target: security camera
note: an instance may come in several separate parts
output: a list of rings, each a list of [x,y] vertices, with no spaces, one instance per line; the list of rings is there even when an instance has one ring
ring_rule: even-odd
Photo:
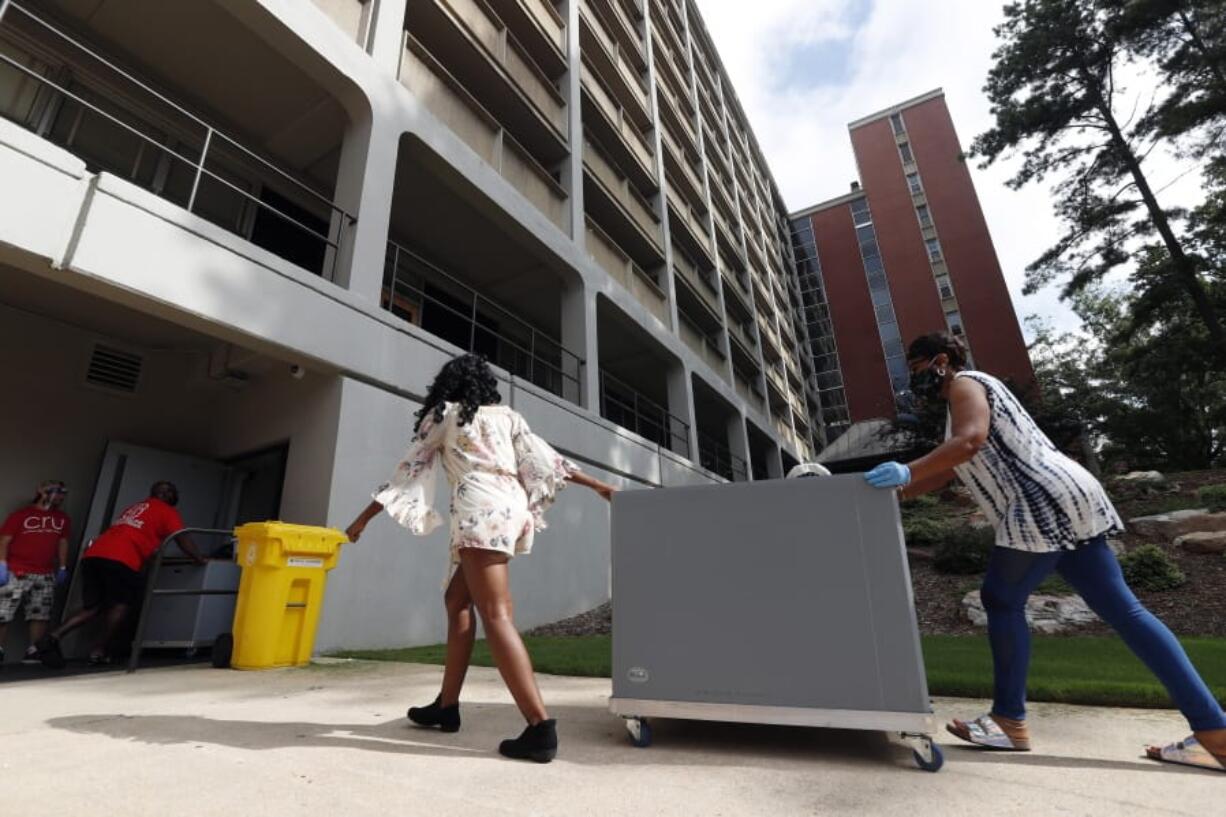
[[[289,369],[291,376],[295,379],[303,379],[307,371],[301,365],[295,364],[291,364]]]

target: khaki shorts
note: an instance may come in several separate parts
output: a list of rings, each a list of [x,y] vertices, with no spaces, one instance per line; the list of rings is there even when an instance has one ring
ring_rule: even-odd
[[[11,575],[8,583],[0,589],[0,624],[8,624],[13,620],[19,607],[24,603],[25,620],[30,621],[49,621],[54,603],[55,584],[53,574],[27,574],[20,576]]]

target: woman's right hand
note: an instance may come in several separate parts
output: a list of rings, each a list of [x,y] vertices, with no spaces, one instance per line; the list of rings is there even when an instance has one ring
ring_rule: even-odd
[[[619,490],[611,485],[603,483],[598,487],[596,488],[596,492],[607,501],[611,502],[614,494]]]
[[[350,543],[356,543],[360,538],[364,530],[366,523],[363,519],[357,519],[346,529],[345,533]]]

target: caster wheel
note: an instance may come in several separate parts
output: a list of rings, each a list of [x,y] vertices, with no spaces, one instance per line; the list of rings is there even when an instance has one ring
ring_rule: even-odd
[[[626,727],[629,733],[631,744],[638,748],[646,748],[650,746],[652,742],[652,731],[649,722],[645,719],[630,718],[626,722]]]
[[[213,644],[211,656],[211,662],[213,667],[226,669],[230,668],[234,644],[234,640],[231,633],[223,633],[218,636]]]
[[[940,747],[930,741],[925,741],[928,752],[926,753],[920,749],[913,750],[913,757],[918,767],[925,771],[934,773],[938,771],[943,767],[944,761],[944,756]]]

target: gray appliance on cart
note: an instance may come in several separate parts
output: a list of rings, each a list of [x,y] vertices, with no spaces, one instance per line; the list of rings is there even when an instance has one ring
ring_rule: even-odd
[[[617,494],[612,510],[613,680],[612,713],[624,718],[636,746],[651,744],[650,717],[887,731],[911,741],[918,766],[934,772],[944,763],[941,751],[931,738],[935,724],[928,692],[896,493],[874,489],[856,475],[624,492]]]

